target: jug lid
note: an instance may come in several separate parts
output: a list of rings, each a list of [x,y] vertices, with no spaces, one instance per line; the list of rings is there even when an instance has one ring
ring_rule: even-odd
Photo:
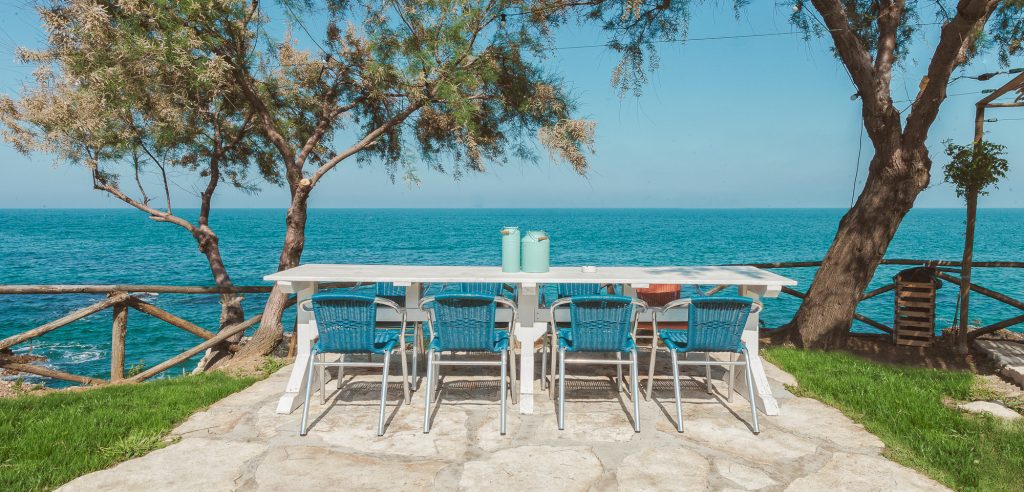
[[[531,241],[535,242],[547,240],[548,236],[546,232],[539,230],[534,230],[532,231],[527,231],[526,235],[523,237],[523,241]]]

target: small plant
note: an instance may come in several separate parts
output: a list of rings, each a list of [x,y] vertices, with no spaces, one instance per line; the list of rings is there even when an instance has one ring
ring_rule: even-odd
[[[1005,146],[982,140],[968,145],[958,145],[946,139],[946,154],[952,159],[944,168],[944,175],[945,181],[954,185],[958,197],[968,199],[973,195],[984,196],[988,194],[987,188],[995,186],[999,180],[1005,177],[1008,170],[1008,161],[1002,157],[1005,153]]]
[[[270,376],[286,365],[285,359],[276,357],[266,357],[263,361],[259,369],[265,376]]]
[[[99,448],[103,456],[111,460],[122,461],[142,456],[152,451],[162,447],[166,444],[161,438],[160,433],[146,432],[134,432],[114,442],[110,447]]]
[[[134,364],[129,367],[126,373],[126,377],[130,378],[135,376],[141,373],[145,370],[145,361],[141,360]]]

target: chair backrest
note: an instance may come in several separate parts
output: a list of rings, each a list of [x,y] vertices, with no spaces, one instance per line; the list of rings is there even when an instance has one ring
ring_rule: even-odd
[[[592,296],[575,296],[570,299],[570,326],[573,351],[621,351],[626,347],[631,335],[633,320],[633,299],[627,296],[601,295]]]
[[[440,294],[434,297],[431,308],[433,312],[431,325],[434,338],[438,340],[443,350],[468,351],[492,351],[495,341],[496,304],[494,296],[481,294],[455,293],[453,294]]]
[[[393,298],[404,297],[406,294],[406,287],[397,287],[391,282],[378,282],[376,285],[376,297]]]
[[[312,295],[312,305],[319,335],[319,346],[323,352],[369,352],[374,350],[377,307],[374,296],[354,293],[336,293],[331,292]]]
[[[601,284],[585,283],[559,283],[557,286],[557,298],[561,299],[562,298],[583,295],[591,296],[601,294]]]
[[[460,293],[467,294],[475,294],[486,295],[494,297],[499,296],[503,294],[504,286],[502,283],[486,283],[482,282],[476,283],[465,283],[458,283],[458,289]]]
[[[690,299],[688,311],[687,351],[707,351],[742,352],[742,334],[752,307],[752,299],[744,297],[699,297]]]

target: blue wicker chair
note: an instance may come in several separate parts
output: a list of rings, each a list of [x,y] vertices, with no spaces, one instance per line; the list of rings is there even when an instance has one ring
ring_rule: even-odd
[[[622,365],[629,364],[631,372],[630,380],[631,384],[630,396],[633,403],[633,422],[635,431],[640,432],[638,384],[638,355],[634,337],[637,324],[637,314],[647,308],[644,302],[627,296],[603,295],[577,296],[557,300],[550,307],[552,321],[550,327],[551,344],[557,347],[559,373],[558,378],[558,429],[564,429],[565,373],[565,363],[600,364],[614,364],[617,370],[616,391],[623,387]],[[567,359],[567,353],[594,353],[608,352],[616,354],[616,359]],[[557,310],[567,306],[570,312],[570,324],[568,328],[558,329],[555,323]],[[623,361],[621,357],[624,353],[629,354],[629,361]],[[552,369],[556,363],[552,359]]]
[[[319,377],[321,385],[321,400],[326,401],[325,372],[327,366],[339,366],[339,389],[344,367],[382,367],[380,411],[377,435],[383,435],[384,430],[390,358],[393,351],[398,348],[401,358],[403,377],[403,390],[406,403],[410,401],[407,361],[405,354],[405,344],[400,342],[406,338],[406,311],[392,301],[383,298],[350,293],[330,293],[318,293],[300,307],[313,310],[319,339],[312,348],[309,361],[303,411],[299,431],[300,436],[306,435],[310,401],[314,377]],[[401,316],[401,328],[397,330],[382,330],[377,328],[377,310],[378,304],[394,310]],[[365,354],[370,356],[366,362],[345,361],[345,356],[352,354]],[[338,354],[342,357],[336,361],[326,361],[324,354]],[[383,362],[372,362],[372,355],[383,355]],[[314,371],[319,367],[321,371]]]
[[[464,282],[458,284],[458,293],[487,295],[495,297],[503,296],[504,292],[504,285],[501,283],[484,283],[486,282],[470,283]]]
[[[752,299],[744,297],[698,297],[675,301],[663,307],[661,312],[684,307],[688,308],[688,325],[686,330],[667,329],[658,331],[658,335],[671,355],[676,408],[677,430],[683,432],[681,393],[679,377],[679,365],[705,366],[706,386],[708,393],[712,393],[711,365],[729,366],[728,400],[732,400],[734,384],[735,366],[744,365],[747,386],[751,405],[752,427],[754,434],[759,433],[757,410],[748,351],[741,337],[749,316],[761,309],[760,305],[754,305]],[[719,361],[710,359],[710,353],[727,353],[731,355],[729,361]],[[704,360],[689,360],[685,358],[688,354],[695,352],[704,353]],[[648,396],[653,388],[653,379],[648,379]],[[652,351],[651,367],[653,372],[654,355]],[[679,360],[678,354],[683,354],[685,360]],[[737,354],[742,354],[742,360],[736,360]]]
[[[480,294],[452,293],[421,299],[420,307],[428,311],[428,324],[430,331],[430,342],[428,346],[424,423],[424,433],[429,433],[432,400],[435,392],[440,390],[439,386],[440,366],[445,365],[499,365],[501,374],[500,393],[500,431],[503,436],[506,431],[506,393],[511,389],[514,404],[517,400],[515,389],[516,369],[513,333],[516,320],[516,305],[506,298]],[[442,360],[441,355],[447,352],[495,353],[500,355],[500,361]],[[513,314],[508,330],[501,330],[496,327],[497,304],[510,308]],[[506,385],[509,374],[508,365],[512,366],[510,384]]]

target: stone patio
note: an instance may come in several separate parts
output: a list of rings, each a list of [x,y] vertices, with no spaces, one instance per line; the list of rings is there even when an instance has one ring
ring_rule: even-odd
[[[435,407],[431,434],[422,434],[423,392],[414,392],[412,405],[401,404],[401,386],[392,385],[387,428],[384,437],[376,437],[379,377],[346,375],[346,384],[333,405],[321,406],[316,395],[311,410],[312,429],[306,438],[297,435],[300,410],[290,415],[275,415],[275,407],[290,367],[192,417],[172,432],[176,442],[145,456],[75,479],[60,490],[425,490],[781,490],[945,490],[941,485],[917,472],[882,458],[882,442],[834,409],[811,399],[794,397],[783,386],[795,383],[789,375],[769,365],[768,374],[781,405],[780,417],[761,416],[761,435],[750,432],[748,403],[739,395],[729,404],[718,391],[710,395],[691,377],[684,390],[684,435],[675,432],[671,383],[659,382],[653,400],[641,402],[642,433],[632,432],[628,393],[616,395],[607,372],[567,379],[566,430],[557,431],[554,404],[541,393],[536,415],[522,415],[510,404],[507,436],[499,435],[496,379],[476,379],[447,368],[441,407]]]

